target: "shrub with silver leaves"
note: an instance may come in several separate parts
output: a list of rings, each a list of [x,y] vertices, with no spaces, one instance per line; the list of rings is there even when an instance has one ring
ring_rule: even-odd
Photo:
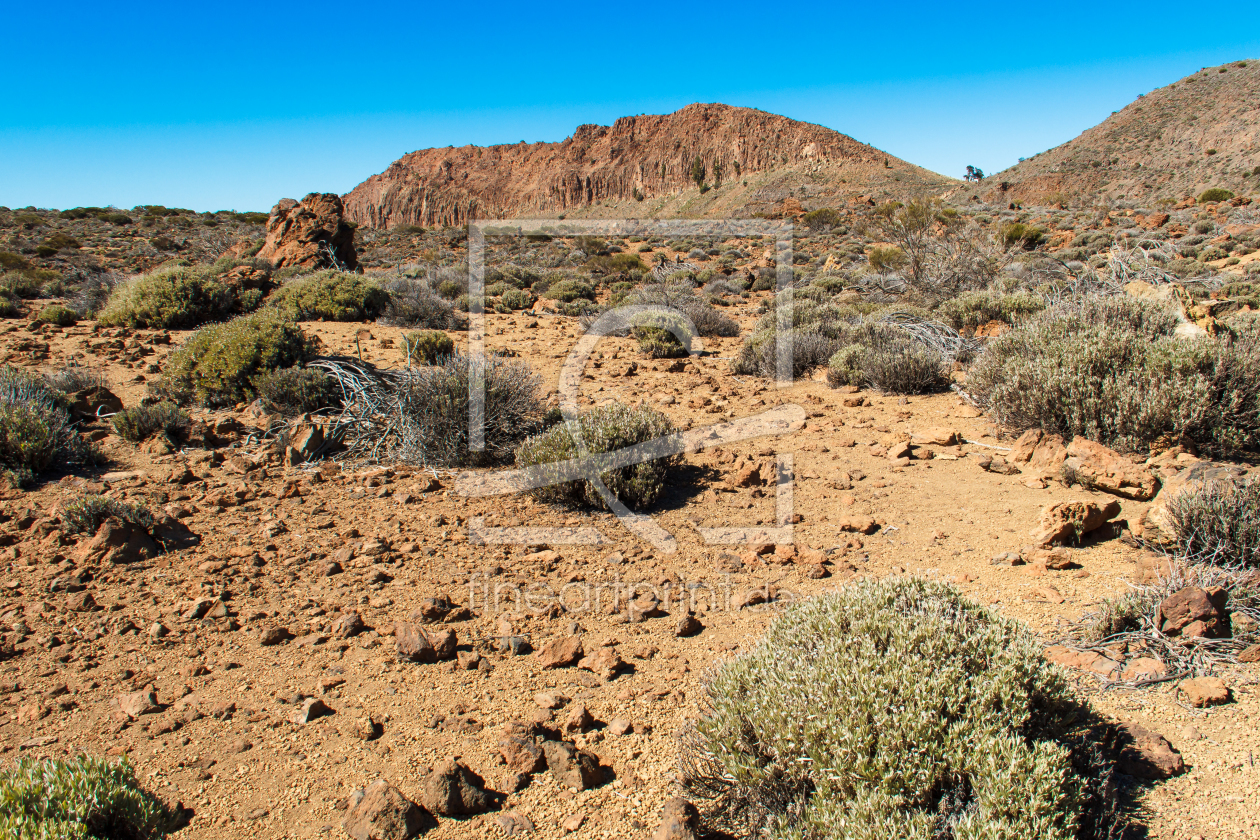
[[[1106,836],[1111,817],[1106,767],[1084,740],[1065,677],[1042,657],[1042,645],[1024,626],[987,611],[945,584],[905,578],[862,583],[789,607],[754,648],[721,666],[709,681],[701,717],[683,740],[683,775],[692,797],[705,803],[707,826],[741,836],[799,840],[921,840],[991,838],[1066,840]]]

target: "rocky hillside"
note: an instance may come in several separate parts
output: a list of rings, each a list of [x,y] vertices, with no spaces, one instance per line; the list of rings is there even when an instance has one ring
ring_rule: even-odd
[[[1260,61],[1240,61],[1205,69],[1140,98],[1076,138],[988,178],[983,185],[982,197],[990,201],[1012,200],[1031,204],[1076,203],[1105,199],[1151,203],[1163,199],[1180,199],[1217,186],[1242,194],[1260,189]]]
[[[367,179],[344,198],[349,220],[370,227],[457,225],[479,217],[684,217],[778,215],[810,207],[840,204],[860,196],[904,195],[908,191],[939,190],[954,182],[829,129],[752,109],[715,104],[693,104],[667,115],[642,115],[621,118],[612,126],[583,125],[563,142],[418,150],[403,157],[383,173]]]

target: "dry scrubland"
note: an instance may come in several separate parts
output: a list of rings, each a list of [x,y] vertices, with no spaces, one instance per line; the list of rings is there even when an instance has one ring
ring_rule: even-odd
[[[1249,199],[1217,192],[1156,206],[1062,209],[923,200],[817,209],[797,217],[791,288],[778,292],[768,243],[566,235],[491,239],[487,256],[486,355],[470,361],[490,382],[486,454],[469,451],[466,241],[460,229],[356,230],[350,252],[284,238],[317,216],[346,241],[335,196],[278,206],[267,233],[249,214],[216,217],[235,237],[213,243],[205,217],[177,212],[0,211],[4,250],[0,443],[6,487],[0,512],[0,702],[0,830],[26,838],[37,810],[52,836],[112,836],[241,837],[694,836],[853,837],[1255,837],[1259,523],[1252,463],[1260,440],[1260,277],[1253,271],[1257,224]],[[777,435],[718,443],[701,430],[683,455],[605,473],[604,484],[675,537],[672,553],[630,535],[586,482],[480,499],[459,493],[458,474],[566,460],[583,446],[598,453],[775,410],[788,419]],[[559,368],[597,315],[618,304],[664,304],[691,319],[705,349],[689,356],[662,320],[641,320],[599,343],[583,372],[576,426],[558,422]],[[699,528],[776,526],[776,451],[793,453],[794,541],[728,548],[704,544]],[[478,545],[474,528],[594,527],[602,544]],[[158,259],[152,237],[185,220],[190,258]],[[773,383],[775,329],[792,331],[794,382]]]

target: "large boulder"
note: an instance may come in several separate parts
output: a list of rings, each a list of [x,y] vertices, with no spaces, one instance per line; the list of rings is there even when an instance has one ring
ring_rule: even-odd
[[[440,763],[426,778],[420,803],[432,813],[443,816],[469,815],[483,813],[494,807],[498,798],[486,788],[483,778],[458,759],[450,758]]]
[[[311,193],[299,202],[292,199],[283,199],[275,205],[268,220],[266,242],[257,257],[273,262],[277,267],[298,266],[314,269],[336,267],[352,271],[358,268],[357,255],[354,243],[354,228],[344,220],[344,210],[341,198],[333,193]]]

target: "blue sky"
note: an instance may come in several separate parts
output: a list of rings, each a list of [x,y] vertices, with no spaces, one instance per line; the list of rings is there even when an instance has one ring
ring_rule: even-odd
[[[267,210],[278,199],[318,191],[345,192],[404,153],[423,147],[564,139],[578,123],[608,123],[625,114],[669,112],[696,100],[754,107],[827,126],[918,164],[957,178],[970,163],[991,173],[1069,139],[1145,93],[1206,66],[1260,56],[1260,3],[1117,3],[829,4],[822,6],[741,3],[539,4],[488,2],[457,5],[311,2],[296,4],[25,3],[5,9],[5,93],[0,112],[0,205],[52,207],[154,203],[197,209]]]

